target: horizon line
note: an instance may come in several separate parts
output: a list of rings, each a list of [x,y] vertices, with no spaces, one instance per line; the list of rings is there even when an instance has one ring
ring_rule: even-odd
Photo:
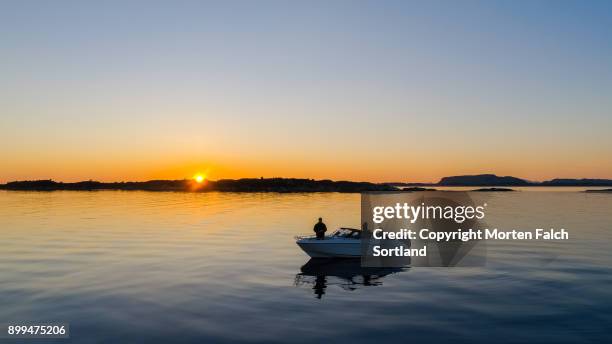
[[[428,182],[418,181],[389,181],[385,182],[359,181],[347,179],[335,179],[325,178],[321,179],[301,177],[282,177],[278,176],[270,177],[263,177],[265,176],[255,177],[225,178],[215,179],[206,179],[206,181],[212,182],[216,182],[224,180],[242,180],[251,179],[251,180],[288,179],[343,182],[341,181],[360,183],[383,184],[438,184],[445,178],[455,177],[494,176],[500,178],[510,177],[520,179],[526,182],[536,184],[554,180],[612,180],[612,178],[591,178],[585,177],[561,178],[557,177],[543,180],[533,180],[507,175],[500,176],[493,173],[483,173],[479,174],[466,174],[446,176],[442,177],[436,182],[432,181]],[[195,178],[184,178],[174,179],[155,179],[139,180],[103,181],[91,179],[75,181],[67,181],[55,180],[52,178],[30,179],[12,180],[8,180],[4,182],[0,182],[0,185],[5,185],[10,183],[21,182],[53,181],[52,182],[68,184],[88,182],[105,183],[142,183],[156,181],[193,181]]]

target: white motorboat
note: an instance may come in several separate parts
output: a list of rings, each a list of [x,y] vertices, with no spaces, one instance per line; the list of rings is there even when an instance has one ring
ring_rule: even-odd
[[[361,230],[350,228],[340,228],[330,235],[326,236],[322,239],[317,239],[316,236],[302,236],[296,237],[296,244],[311,257],[316,258],[323,258],[340,257],[344,258],[355,257],[361,257]]]

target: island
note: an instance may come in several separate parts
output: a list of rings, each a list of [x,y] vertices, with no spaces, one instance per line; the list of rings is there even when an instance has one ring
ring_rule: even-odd
[[[87,191],[102,190],[129,190],[206,192],[210,191],[231,192],[331,192],[354,193],[387,191],[402,192],[414,192],[437,191],[433,188],[428,188],[424,186],[457,187],[473,186],[486,188],[471,190],[477,192],[515,191],[504,187],[513,186],[529,187],[534,186],[589,186],[593,187],[612,186],[612,179],[554,179],[542,182],[534,182],[510,176],[497,176],[493,174],[481,174],[479,175],[469,175],[444,177],[437,183],[408,183],[396,182],[382,183],[322,180],[299,178],[246,178],[240,179],[202,180],[185,179],[177,180],[160,180],[121,182],[101,182],[92,180],[77,182],[60,182],[49,180],[14,181],[4,184],[0,184],[0,190],[44,191],[67,190]],[[589,190],[586,192],[608,192],[612,189],[605,190]]]
[[[478,192],[511,192],[515,191],[515,190],[508,188],[502,188],[493,187],[489,188],[482,188],[473,190],[471,191]]]
[[[461,187],[471,186],[478,187],[498,187],[519,186],[523,187],[536,186],[571,187],[581,187],[579,186],[593,187],[612,186],[612,179],[567,179],[557,178],[541,182],[531,181],[511,176],[498,176],[494,174],[479,174],[477,175],[464,175],[443,177],[436,183],[417,183],[395,182],[389,182],[384,184],[397,187],[424,187],[428,186]]]
[[[398,191],[398,188],[384,184],[361,182],[322,180],[287,178],[246,178],[237,180],[225,179],[214,181],[208,180],[201,183],[194,180],[155,180],[140,182],[109,182],[87,181],[70,183],[58,182],[51,180],[15,181],[0,185],[0,189],[13,190],[52,191],[61,190],[92,191],[97,190],[131,190],[154,191],[180,191],[203,192],[211,191],[234,192],[331,192],[354,193],[380,191]]]
[[[438,185],[443,186],[527,186],[532,185],[532,183],[519,178],[508,176],[499,177],[493,174],[482,174],[480,175],[469,175],[445,177],[438,182]]]
[[[437,190],[433,188],[415,187],[404,187],[406,188],[402,188],[401,191],[407,192],[411,192],[428,191],[437,191]]]
[[[553,180],[543,182],[538,185],[542,186],[600,186],[612,186],[612,180],[608,179],[551,179]]]

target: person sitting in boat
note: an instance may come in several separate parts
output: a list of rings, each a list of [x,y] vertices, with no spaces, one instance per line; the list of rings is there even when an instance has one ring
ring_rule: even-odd
[[[313,229],[316,234],[316,238],[319,240],[320,240],[324,239],[325,231],[326,233],[327,229],[326,225],[322,222],[322,218],[319,218],[317,223],[315,224]]]

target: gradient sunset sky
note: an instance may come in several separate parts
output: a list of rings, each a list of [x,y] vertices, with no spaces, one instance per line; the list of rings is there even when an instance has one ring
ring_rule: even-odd
[[[436,181],[444,175],[491,173],[540,180],[556,177],[612,178],[612,1],[301,1],[1,1],[0,11],[0,182],[28,179],[83,180],[90,179],[106,181],[189,178],[198,172],[208,173],[210,179],[273,176],[382,181]]]

